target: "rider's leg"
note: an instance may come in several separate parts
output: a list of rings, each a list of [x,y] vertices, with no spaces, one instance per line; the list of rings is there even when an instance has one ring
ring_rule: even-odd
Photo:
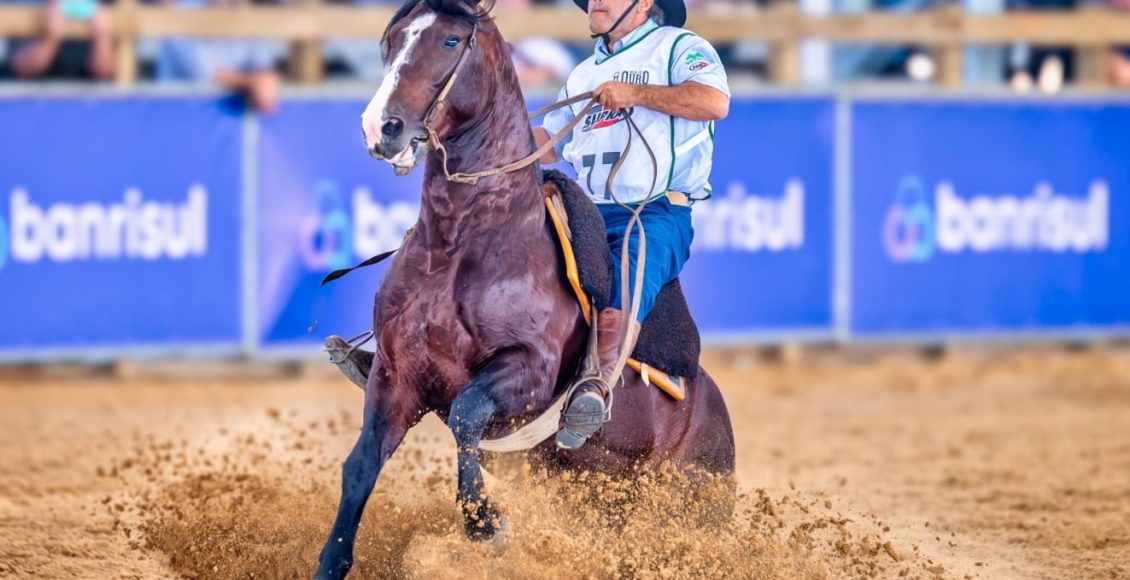
[[[606,223],[608,243],[613,257],[613,290],[611,306],[598,313],[598,357],[600,365],[600,380],[587,382],[575,389],[567,404],[564,425],[557,435],[557,446],[567,449],[577,449],[591,436],[596,433],[607,418],[608,395],[613,384],[621,378],[612,376],[622,340],[623,319],[629,306],[621,304],[620,269],[622,245],[630,214],[617,206],[599,206]],[[625,349],[630,353],[634,348],[640,325],[653,306],[662,286],[676,278],[689,255],[690,244],[693,237],[689,207],[673,206],[664,198],[659,198],[648,205],[641,214],[647,240],[644,278],[636,320],[629,325],[629,339]],[[634,291],[634,276],[638,261],[638,230],[634,227],[629,244],[629,297]]]

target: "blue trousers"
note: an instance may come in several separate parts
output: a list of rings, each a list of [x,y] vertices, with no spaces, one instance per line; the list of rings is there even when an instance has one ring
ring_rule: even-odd
[[[693,232],[690,207],[672,204],[663,196],[648,203],[639,217],[644,226],[646,238],[645,270],[637,319],[641,324],[654,305],[659,292],[664,285],[677,278],[690,254]],[[611,307],[626,311],[628,306],[621,304],[621,290],[620,269],[622,246],[631,213],[614,204],[597,204],[606,224],[607,240],[613,260]],[[639,226],[633,228],[629,243],[630,251],[629,278],[629,299],[634,290],[635,273],[638,257],[638,238]]]

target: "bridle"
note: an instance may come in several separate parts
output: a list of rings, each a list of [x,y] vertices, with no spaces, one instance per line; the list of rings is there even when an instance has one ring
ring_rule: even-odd
[[[480,26],[476,22],[453,68],[436,97],[428,108],[423,121],[429,145],[432,149],[440,152],[442,156],[442,167],[448,182],[474,185],[483,178],[511,172],[531,165],[567,136],[582,119],[582,115],[575,116],[561,131],[532,153],[521,159],[497,168],[469,173],[450,173],[448,166],[448,154],[434,127],[436,116],[443,113],[447,107],[446,101],[459,76],[471,52],[477,45],[477,34]],[[530,120],[550,112],[589,99],[583,110],[588,110],[597,102],[590,91],[552,104],[535,111],[529,115]]]
[[[428,140],[433,149],[437,149],[443,152],[445,161],[444,166],[446,172],[446,152],[433,126],[434,116],[443,112],[446,108],[446,100],[458,77],[471,51],[477,45],[477,35],[479,28],[477,20],[472,26],[472,30],[460,53],[455,65],[449,74],[443,86],[427,110],[423,122],[424,127],[428,134]]]

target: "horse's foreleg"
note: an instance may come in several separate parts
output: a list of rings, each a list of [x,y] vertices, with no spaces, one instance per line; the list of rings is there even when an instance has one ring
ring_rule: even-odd
[[[321,552],[316,579],[335,579],[345,577],[352,565],[354,540],[364,507],[374,487],[381,468],[402,441],[408,429],[419,416],[419,409],[409,407],[415,403],[401,400],[384,390],[375,376],[370,376],[367,388],[363,425],[357,442],[342,467],[342,492],[338,512],[331,532]]]
[[[465,517],[465,534],[472,540],[484,540],[492,538],[498,532],[502,515],[482,494],[483,481],[478,452],[478,446],[484,431],[493,418],[506,415],[507,401],[515,402],[523,384],[529,389],[530,368],[528,359],[513,351],[499,355],[478,374],[454,399],[448,419],[448,424],[452,431],[458,448],[458,486],[457,499]]]

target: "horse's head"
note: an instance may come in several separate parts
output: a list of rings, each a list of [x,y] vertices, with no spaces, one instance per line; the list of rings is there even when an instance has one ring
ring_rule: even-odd
[[[442,140],[479,116],[488,105],[495,74],[505,57],[503,44],[488,15],[489,7],[480,6],[475,0],[408,0],[392,18],[383,38],[386,73],[376,93],[362,115],[362,126],[367,148],[372,157],[388,161],[399,175],[405,174],[416,165],[428,150],[429,128],[437,139]]]

